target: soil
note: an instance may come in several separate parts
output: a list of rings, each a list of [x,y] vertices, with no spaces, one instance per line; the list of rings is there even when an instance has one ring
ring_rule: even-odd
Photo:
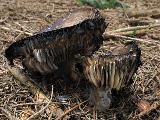
[[[29,89],[19,83],[11,74],[7,68],[6,64],[6,60],[4,56],[4,50],[14,41],[26,36],[23,32],[19,32],[16,30],[26,31],[24,32],[34,33],[45,27],[52,22],[57,18],[63,15],[71,9],[81,8],[87,6],[81,6],[74,0],[63,1],[61,0],[1,0],[0,3],[0,70],[0,120],[13,119],[25,119],[23,116],[26,111],[28,116],[29,116],[35,113],[45,106],[42,104],[35,104],[29,105],[25,103],[35,103],[34,96],[29,91]],[[160,49],[159,45],[153,43],[156,41],[160,42],[160,27],[155,27],[141,35],[136,35],[133,37],[152,40],[153,44],[143,43],[138,43],[142,51],[142,55],[141,59],[143,64],[133,78],[133,82],[130,86],[125,88],[114,95],[114,101],[110,109],[103,112],[96,112],[92,109],[86,104],[81,107],[70,112],[67,119],[74,120],[86,120],[90,119],[109,120],[156,120],[160,119]],[[109,25],[106,32],[115,30],[121,28],[132,26],[127,20],[129,19],[148,20],[148,21],[160,23],[160,13],[156,15],[153,13],[148,15],[135,17],[131,17],[127,16],[128,11],[134,11],[159,10],[160,5],[159,0],[123,0],[123,2],[127,3],[131,8],[124,10],[122,8],[112,9],[108,9],[100,10],[104,15]],[[81,89],[74,90],[74,88],[70,88],[70,94],[63,85],[60,94],[56,92],[56,87],[54,90],[55,93],[54,98],[61,95],[71,95],[70,105],[63,105],[63,109],[72,108],[76,104],[82,101],[85,97],[86,91]],[[46,110],[33,119],[55,119],[54,116],[52,117],[49,116]],[[5,28],[9,28],[9,30],[3,29]]]

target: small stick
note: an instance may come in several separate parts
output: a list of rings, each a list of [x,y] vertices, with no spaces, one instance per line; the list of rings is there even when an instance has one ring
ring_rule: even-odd
[[[14,107],[22,106],[31,105],[35,105],[46,104],[46,102],[42,102],[44,103],[24,103],[13,105],[11,106]]]
[[[156,20],[151,20],[153,21],[149,20],[145,20],[133,19],[126,19],[125,22],[126,20],[129,24],[130,25],[134,26],[141,25],[147,25],[157,23],[159,23],[160,21]]]
[[[145,29],[143,30],[139,30],[135,32],[133,31],[119,32],[118,31],[118,35],[126,36],[133,35],[143,35],[150,32],[151,31]]]
[[[81,105],[85,103],[86,101],[87,103],[87,100],[80,103],[81,104],[76,105],[70,109],[66,110],[66,112],[59,117],[55,119],[57,120],[61,120],[64,116],[68,114],[77,108]]]
[[[131,27],[123,28],[111,31],[108,33],[115,33],[122,32],[131,31],[144,29],[148,29],[156,27],[160,27],[160,24],[150,24],[152,25],[139,26]]]
[[[28,118],[27,120],[29,120],[35,117],[45,110],[49,105],[52,101],[53,93],[53,85],[52,87],[51,98],[50,99],[47,104],[47,105],[37,112]]]
[[[14,41],[16,41],[20,39],[20,38],[25,34],[21,32],[21,33],[18,34],[14,39]]]
[[[107,38],[119,38],[131,40],[137,41],[150,44],[157,44],[160,48],[160,42],[159,41],[155,41],[146,39],[135,38],[131,37],[123,36],[116,34],[104,34],[104,37]]]
[[[132,10],[127,11],[127,15],[130,17],[140,17],[149,16],[153,15],[158,14],[160,13],[160,10],[158,9],[144,10],[143,10],[139,11],[141,10],[137,11],[132,9]]]

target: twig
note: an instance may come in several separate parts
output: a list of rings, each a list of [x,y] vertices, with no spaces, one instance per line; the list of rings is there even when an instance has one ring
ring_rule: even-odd
[[[29,120],[35,117],[45,110],[49,105],[52,101],[53,93],[53,85],[52,87],[51,98],[50,99],[47,104],[47,105],[37,112],[28,118],[27,120]]]
[[[72,111],[79,107],[81,105],[85,103],[86,101],[87,103],[87,100],[80,103],[81,104],[76,105],[70,109],[69,110],[65,110],[67,111],[59,117],[57,118],[55,119],[57,120],[61,120],[64,116],[68,114]]]
[[[129,25],[133,26],[142,25],[147,25],[152,24],[159,23],[160,21],[156,20],[151,20],[153,21],[149,20],[145,20],[135,19],[126,19],[125,22],[126,20],[129,24]]]
[[[0,110],[4,112],[6,117],[11,120],[17,120],[19,119],[15,117],[10,114],[9,111],[8,111],[5,109],[1,107],[0,106]]]
[[[21,37],[25,34],[21,32],[21,33],[18,34],[14,39],[14,41],[16,41],[20,39],[21,38],[23,38]]]
[[[127,15],[130,17],[138,17],[149,16],[153,15],[158,14],[160,13],[160,10],[158,9],[144,10],[140,10],[142,11],[138,10],[136,11],[132,9],[132,10],[127,11]]]
[[[156,41],[145,39],[136,38],[124,36],[116,34],[104,34],[104,37],[107,38],[119,38],[131,40],[137,41],[150,44],[157,44],[160,48],[160,42],[158,41]]]
[[[12,107],[16,107],[29,105],[36,105],[47,104],[47,102],[37,103],[38,102],[34,103],[23,103],[15,105],[12,105]],[[57,102],[53,102],[51,103],[55,103]]]
[[[139,26],[131,27],[123,28],[111,31],[108,33],[116,33],[120,32],[131,31],[144,29],[148,29],[156,27],[160,27],[160,24],[150,24],[152,25]]]
[[[42,102],[44,103],[24,103],[13,105],[11,106],[14,107],[22,106],[31,105],[35,105],[46,104],[46,102]]]
[[[30,36],[34,34],[29,32],[19,30],[17,29],[12,29],[7,27],[1,26],[0,28],[7,31],[11,31],[23,33]]]
[[[118,35],[126,36],[133,35],[146,35],[144,34],[151,32],[149,30],[143,29],[144,30],[139,30],[135,32],[133,31],[128,31],[122,32],[118,32]],[[111,32],[111,34],[112,34],[112,33]]]

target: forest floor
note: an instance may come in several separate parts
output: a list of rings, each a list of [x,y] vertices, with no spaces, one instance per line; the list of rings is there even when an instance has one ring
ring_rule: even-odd
[[[54,116],[52,117],[50,109],[47,108],[42,111],[39,114],[38,111],[44,108],[48,103],[43,103],[39,104],[36,100],[34,95],[30,91],[27,87],[21,85],[12,75],[8,69],[6,64],[6,60],[4,56],[4,50],[14,41],[26,36],[25,32],[28,33],[34,33],[38,31],[54,21],[57,18],[65,14],[71,9],[82,8],[75,0],[62,1],[64,0],[1,0],[0,3],[0,72],[0,119],[3,120],[10,119],[15,120],[19,119],[24,120],[28,118],[33,115],[33,119],[55,119]],[[150,28],[146,30],[140,30],[139,34],[136,30],[135,30],[131,37],[138,38],[144,41],[138,43],[142,51],[141,59],[143,64],[138,70],[137,74],[133,78],[134,81],[130,88],[130,90],[126,89],[122,90],[122,93],[119,93],[118,97],[115,96],[115,101],[110,108],[102,113],[96,112],[92,109],[89,108],[87,102],[80,105],[85,99],[80,97],[85,95],[85,91],[78,89],[70,88],[70,93],[63,86],[59,94],[54,88],[54,97],[66,94],[70,96],[70,105],[62,105],[62,109],[63,109],[66,115],[63,119],[71,119],[88,120],[92,119],[109,120],[160,120],[160,26],[158,27]],[[127,3],[131,8],[124,10],[122,8],[114,9],[108,9],[100,10],[104,15],[105,18],[109,25],[106,31],[107,32],[128,27],[138,26],[143,25],[160,24],[160,5],[159,0],[123,0],[123,2]],[[61,115],[59,116],[61,120],[62,119]],[[124,33],[128,36],[131,35]],[[147,42],[148,39],[151,42]],[[67,109],[72,109],[70,111]],[[39,115],[34,115],[37,113]],[[55,100],[53,97],[53,101]],[[78,107],[74,106],[78,105]]]

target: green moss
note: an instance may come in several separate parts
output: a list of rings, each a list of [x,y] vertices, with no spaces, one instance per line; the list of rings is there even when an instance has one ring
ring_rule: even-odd
[[[102,9],[109,8],[124,7],[125,8],[129,7],[129,6],[117,0],[76,0],[78,1],[80,5],[88,5],[98,8]]]

